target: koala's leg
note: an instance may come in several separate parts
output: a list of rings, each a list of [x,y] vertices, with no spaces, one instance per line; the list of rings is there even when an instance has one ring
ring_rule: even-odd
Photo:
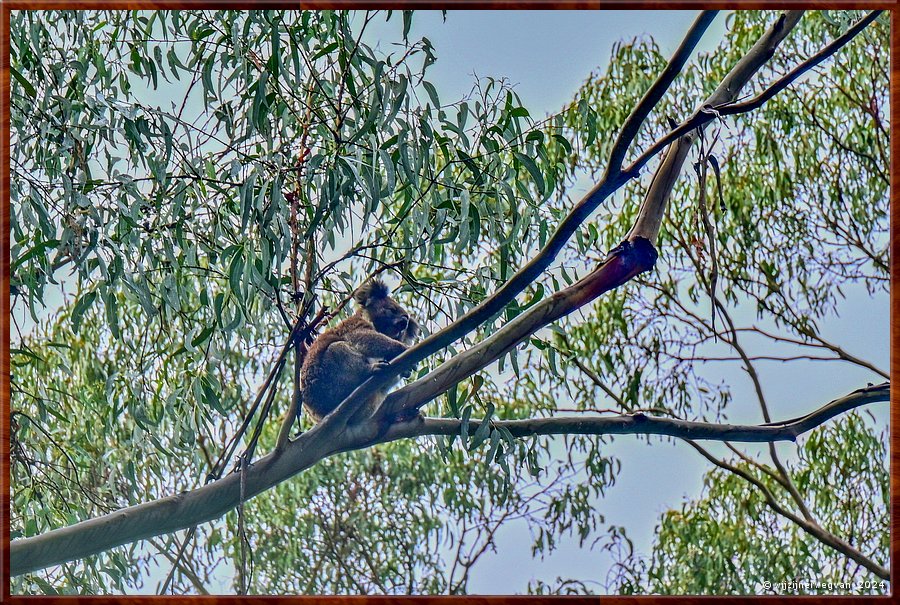
[[[372,356],[359,350],[356,343],[358,339],[348,338],[347,341],[336,342],[329,347],[326,359],[326,366],[329,374],[332,378],[331,382],[333,390],[331,394],[333,401],[329,411],[333,410],[361,384],[378,370],[387,366],[389,362],[382,356]],[[361,405],[356,413],[351,417],[350,422],[355,423],[363,422],[375,414],[391,385],[387,385],[370,396],[368,400]],[[367,351],[377,350],[377,347],[370,346]],[[392,340],[374,331],[377,336]]]
[[[377,371],[388,366],[389,361],[406,350],[407,346],[400,342],[374,330],[357,330],[347,335],[345,340],[333,344],[327,349],[326,360],[327,375],[334,377],[325,383],[331,382],[333,390],[327,397],[331,398],[330,412],[358,386]],[[350,419],[351,423],[364,422],[375,414],[386,396],[388,390],[392,385],[385,385],[360,406],[357,413]]]

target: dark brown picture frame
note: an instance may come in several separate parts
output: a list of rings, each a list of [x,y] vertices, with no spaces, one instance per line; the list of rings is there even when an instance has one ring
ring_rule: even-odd
[[[732,9],[882,9],[890,11],[891,29],[891,120],[895,130],[900,118],[900,5],[895,1],[859,2],[820,1],[786,2],[752,0],[727,2],[698,0],[591,1],[501,0],[489,2],[469,2],[464,0],[428,1],[390,1],[316,0],[308,2],[272,1],[255,2],[153,1],[144,2],[111,0],[67,2],[51,0],[5,0],[0,10],[0,134],[0,198],[2,205],[0,216],[0,292],[0,342],[2,346],[0,353],[0,465],[2,544],[0,567],[2,574],[2,601],[23,602],[38,599],[42,602],[72,602],[83,597],[29,597],[10,595],[9,579],[10,457],[10,227],[10,12],[22,10],[75,9],[184,9],[212,7],[294,9],[340,8],[447,9],[457,8],[498,9],[692,9],[709,8]],[[297,599],[308,602],[349,603],[372,605],[412,600],[418,603],[467,602],[499,605],[543,602],[547,597],[514,596],[318,597],[249,597],[227,596],[203,597],[97,597],[108,602],[139,603],[153,600],[196,599],[210,603],[241,603],[248,599],[287,601]],[[900,282],[900,196],[897,180],[900,167],[900,136],[891,138],[890,250],[891,264],[890,317],[891,377],[900,376],[900,322],[900,290],[892,285]],[[900,555],[900,437],[900,388],[895,382],[891,387],[890,422],[890,495],[891,517],[890,562],[892,583],[896,578],[895,563]],[[643,597],[603,596],[603,603],[691,603],[722,599],[740,603],[756,603],[767,597],[702,597],[685,595],[680,597]],[[779,599],[801,599],[806,603],[832,602],[883,603],[892,597],[858,596],[804,596]],[[551,597],[570,603],[597,603],[596,597]]]

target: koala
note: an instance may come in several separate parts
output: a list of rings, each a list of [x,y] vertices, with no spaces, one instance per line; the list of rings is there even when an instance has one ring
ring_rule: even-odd
[[[318,336],[310,347],[301,368],[302,398],[304,406],[312,419],[317,422],[331,412],[358,386],[378,370],[384,368],[389,361],[405,351],[418,335],[418,325],[404,308],[389,296],[387,287],[381,280],[375,279],[364,283],[353,295],[358,307],[352,316]],[[388,384],[360,409],[362,414],[370,414],[376,410],[386,396]]]

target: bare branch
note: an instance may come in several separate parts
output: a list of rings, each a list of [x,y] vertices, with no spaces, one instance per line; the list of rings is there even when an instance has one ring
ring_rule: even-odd
[[[723,115],[736,115],[756,109],[770,99],[798,77],[836,52],[867,26],[882,11],[873,11],[843,35],[804,62],[755,98],[745,103],[737,104],[731,103],[736,96],[729,101],[711,102],[712,96],[694,114],[652,145],[622,172],[632,178],[637,177],[642,169],[650,160],[675,141]],[[769,89],[779,87],[770,94]]]
[[[841,538],[826,530],[813,521],[801,518],[780,505],[766,485],[742,469],[717,459],[704,449],[691,441],[687,440],[690,445],[708,460],[718,467],[738,475],[759,489],[762,493],[767,505],[774,511],[792,522],[824,544],[834,549],[868,569],[879,577],[886,580],[890,580],[890,574],[888,569],[872,560]]]
[[[10,545],[10,572],[13,576],[98,553],[119,545],[172,532],[218,518],[236,506],[240,497],[240,473],[232,473],[225,477],[195,490],[126,508],[37,536],[13,541]],[[779,423],[758,426],[720,425],[651,417],[641,414],[603,418],[557,418],[494,422],[494,426],[504,426],[516,437],[557,434],[657,434],[689,439],[758,442],[789,440],[820,425],[836,415],[872,402],[889,400],[889,383],[856,390],[807,415]],[[271,454],[250,465],[245,474],[245,493],[247,500],[319,462],[324,457],[378,443],[417,436],[459,434],[460,420],[435,418],[417,418],[409,422],[394,425],[376,441],[351,441],[349,432],[335,431],[333,423],[319,423],[292,442],[281,452]],[[479,425],[479,421],[470,422],[470,431]]]
[[[735,325],[730,313],[722,303],[714,299],[714,307],[718,308],[723,318],[726,322],[731,335],[729,342],[742,359],[745,370],[748,374],[754,386],[762,414],[766,422],[770,422],[770,414],[768,405],[762,389],[762,384],[753,362],[749,358],[745,350],[739,341]],[[794,484],[786,468],[781,462],[774,444],[769,442],[769,451],[772,461],[784,481],[784,485],[797,505],[807,522],[814,522],[813,517],[801,495]]]
[[[788,421],[758,425],[736,425],[699,422],[649,416],[642,413],[605,417],[560,417],[517,420],[491,420],[492,427],[508,429],[514,437],[527,437],[539,435],[573,434],[594,435],[619,434],[664,435],[685,439],[725,441],[755,443],[771,443],[775,441],[795,441],[798,436],[822,424],[836,415],[873,402],[889,400],[889,382],[859,389],[808,414]],[[384,441],[424,435],[454,435],[460,433],[461,420],[449,418],[425,418],[391,427],[384,437]],[[469,420],[469,432],[475,431],[480,424],[481,420]]]
[[[611,151],[607,171],[607,175],[616,174],[620,171],[624,156],[646,118],[659,102],[674,80],[679,75],[696,45],[719,11],[709,10],[700,13],[664,70],[642,98],[626,120],[620,131]]]
[[[639,212],[638,217],[629,236],[642,236],[654,243],[658,234],[669,196],[679,176],[690,147],[697,136],[697,129],[714,119],[719,114],[709,109],[735,100],[743,88],[764,64],[773,56],[776,49],[801,18],[803,11],[790,11],[781,15],[776,21],[738,62],[715,90],[689,119],[639,157],[622,173],[629,178],[637,177],[641,168],[647,161],[671,142],[675,141],[665,154]],[[671,136],[679,132],[679,136]]]
[[[538,277],[552,262],[578,228],[602,202],[629,180],[621,178],[617,169],[614,173],[608,171],[599,183],[573,207],[541,250],[492,295],[445,328],[423,340],[396,358],[384,372],[369,379],[357,388],[346,400],[360,402],[386,384],[393,378],[411,369],[419,362],[449,345],[496,316],[511,301]],[[640,123],[661,97],[681,68],[714,16],[714,12],[710,11],[701,14],[678,49],[667,67],[647,93],[626,123],[627,128],[636,130]],[[634,135],[620,134],[615,151],[622,154]]]

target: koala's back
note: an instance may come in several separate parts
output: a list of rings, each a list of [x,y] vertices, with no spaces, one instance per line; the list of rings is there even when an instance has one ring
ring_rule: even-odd
[[[354,315],[320,335],[311,345],[302,369],[302,399],[312,418],[317,421],[329,413],[355,389],[370,372],[370,361],[347,343],[347,336],[360,330],[373,330],[373,324],[359,315]]]

